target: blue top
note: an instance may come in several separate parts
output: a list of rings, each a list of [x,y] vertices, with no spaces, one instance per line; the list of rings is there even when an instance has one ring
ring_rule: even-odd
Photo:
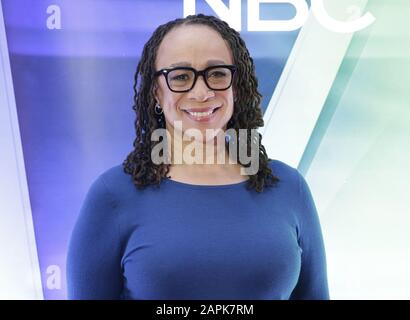
[[[281,180],[276,187],[267,188],[261,193],[246,189],[247,181],[225,185],[194,185],[166,179],[162,181],[160,187],[150,186],[142,190],[137,190],[128,174],[124,173],[121,165],[110,168],[93,182],[83,204],[69,243],[67,262],[68,299],[147,299],[151,300],[242,299],[329,299],[324,245],[318,216],[310,190],[304,178],[297,170],[278,160],[271,160],[270,164],[274,174]]]

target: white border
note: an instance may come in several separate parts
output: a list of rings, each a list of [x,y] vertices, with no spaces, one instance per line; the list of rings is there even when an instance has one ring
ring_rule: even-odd
[[[43,299],[42,284],[33,225],[31,209],[20,134],[9,59],[2,7],[0,2],[0,178],[0,299]]]

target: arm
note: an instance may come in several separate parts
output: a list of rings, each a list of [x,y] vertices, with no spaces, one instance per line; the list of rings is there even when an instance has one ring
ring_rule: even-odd
[[[298,216],[299,226],[299,233],[298,238],[299,244],[302,250],[302,255],[301,268],[298,282],[289,299],[324,300],[329,299],[329,292],[328,288],[325,249],[320,224],[319,219],[312,195],[307,183],[303,176],[297,171],[299,190],[299,195],[296,201],[296,208]]]
[[[91,186],[86,196],[72,233],[68,248],[67,261],[67,287],[68,299],[119,299],[122,287],[122,275],[120,263],[121,259],[120,252],[119,228],[116,213],[116,205],[104,182],[101,175]]]

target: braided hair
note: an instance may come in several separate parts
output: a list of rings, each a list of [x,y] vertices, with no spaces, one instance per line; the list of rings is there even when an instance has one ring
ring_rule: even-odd
[[[134,76],[134,102],[133,109],[136,113],[135,127],[136,135],[133,145],[134,149],[128,154],[122,165],[125,173],[130,174],[133,182],[139,190],[149,185],[160,185],[161,180],[169,177],[170,164],[163,163],[155,164],[151,159],[151,152],[155,145],[162,141],[151,141],[151,134],[156,129],[165,128],[165,119],[163,114],[159,115],[155,113],[154,77],[155,67],[155,61],[160,43],[168,32],[175,27],[183,25],[206,25],[218,32],[225,41],[229,44],[237,70],[232,84],[236,94],[233,114],[227,125],[227,130],[233,128],[237,133],[235,137],[239,137],[239,129],[246,129],[247,143],[247,154],[251,154],[250,149],[255,146],[259,152],[259,165],[257,173],[250,175],[247,184],[247,189],[254,189],[258,192],[262,192],[265,187],[274,186],[280,179],[273,175],[265,149],[261,142],[262,136],[257,132],[257,139],[251,139],[251,129],[256,129],[264,125],[262,112],[260,108],[261,96],[257,88],[258,84],[253,61],[240,34],[225,22],[216,17],[202,14],[198,14],[172,20],[158,27],[144,46],[143,51]],[[242,164],[237,154],[235,156],[236,162],[247,168],[250,164]]]

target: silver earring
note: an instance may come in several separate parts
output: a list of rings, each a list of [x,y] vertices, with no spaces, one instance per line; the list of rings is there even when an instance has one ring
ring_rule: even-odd
[[[156,104],[155,107],[154,112],[155,110],[155,114],[160,115],[163,113],[163,110],[159,104]]]

